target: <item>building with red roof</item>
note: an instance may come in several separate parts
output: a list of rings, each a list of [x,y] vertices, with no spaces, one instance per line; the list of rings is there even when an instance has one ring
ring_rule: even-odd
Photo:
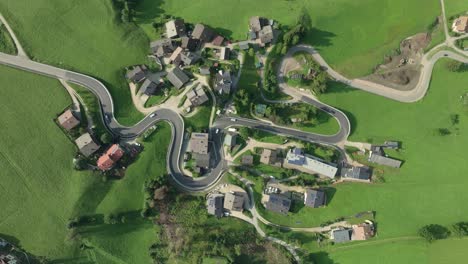
[[[104,171],[111,169],[115,164],[117,161],[121,159],[124,154],[124,152],[122,148],[117,144],[113,144],[106,152],[105,154],[104,154],[98,159],[97,164],[98,168]]]

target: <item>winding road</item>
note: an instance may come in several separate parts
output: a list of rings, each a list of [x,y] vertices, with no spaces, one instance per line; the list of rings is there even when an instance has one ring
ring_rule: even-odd
[[[230,126],[244,126],[258,129],[272,133],[296,138],[302,140],[331,145],[335,145],[346,140],[351,130],[351,125],[346,115],[338,109],[325,104],[310,96],[300,92],[296,89],[288,86],[284,80],[285,68],[288,62],[293,59],[293,54],[299,51],[309,52],[321,66],[326,68],[330,76],[335,80],[356,88],[402,102],[414,102],[420,100],[425,94],[429,86],[433,67],[436,61],[445,56],[468,64],[468,58],[450,51],[440,51],[432,55],[426,54],[422,60],[422,71],[417,87],[409,91],[400,91],[385,86],[360,79],[348,79],[332,69],[313,47],[305,45],[293,46],[282,59],[278,72],[278,82],[281,90],[304,102],[313,105],[331,115],[339,122],[340,130],[336,135],[322,135],[274,125],[263,121],[234,117],[223,116],[216,119],[210,129],[215,150],[218,157],[217,163],[207,176],[195,178],[185,176],[180,169],[182,162],[181,154],[184,137],[184,122],[181,116],[171,109],[159,109],[155,111],[153,117],[147,116],[134,126],[128,127],[121,125],[114,117],[114,104],[111,95],[105,85],[95,78],[79,73],[30,60],[27,56],[13,32],[0,14],[0,19],[6,26],[18,48],[18,56],[0,53],[0,64],[66,81],[80,85],[88,89],[99,99],[103,122],[112,134],[122,139],[131,140],[142,134],[148,128],[161,121],[167,121],[172,126],[172,137],[167,158],[167,167],[172,179],[181,189],[191,192],[206,191],[213,187],[220,179],[227,167],[227,162],[223,159],[222,140],[222,133],[214,133],[214,129],[224,129]]]

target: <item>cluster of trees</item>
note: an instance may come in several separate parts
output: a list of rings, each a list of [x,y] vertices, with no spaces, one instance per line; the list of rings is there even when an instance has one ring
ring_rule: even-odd
[[[168,175],[162,174],[164,175],[160,175],[155,178],[150,180],[146,180],[144,186],[143,185],[145,199],[144,200],[143,208],[140,213],[143,218],[148,217],[150,216],[152,212],[152,208],[154,207],[154,196],[156,190],[165,187],[167,183]],[[159,192],[165,195],[165,191],[161,192]],[[161,197],[162,200],[165,197]]]
[[[428,242],[432,242],[436,240],[445,239],[453,235],[459,237],[468,236],[468,222],[462,222],[458,222],[447,228],[441,225],[435,224],[430,224],[423,227],[419,229],[418,234],[422,237]]]
[[[304,104],[300,106],[293,105],[291,106],[284,104],[275,104],[273,105],[269,105],[266,109],[265,116],[273,122],[280,125],[289,125],[293,123],[291,119],[294,118],[296,119],[298,123],[308,123],[314,125],[318,124],[319,121],[317,115],[318,113],[316,108],[310,105]]]
[[[276,64],[279,59],[279,56],[286,54],[290,46],[297,45],[304,36],[306,32],[311,30],[312,26],[312,22],[310,17],[306,9],[303,9],[298,17],[295,25],[291,29],[286,32],[279,38],[277,43],[269,54],[267,60],[264,71],[265,78],[264,83],[264,89],[268,91],[273,94],[277,92],[278,89],[277,84],[276,68]]]
[[[138,4],[139,0],[114,0],[113,2],[117,9],[120,10],[120,17],[122,22],[127,23],[133,21],[133,19],[136,13],[134,9],[137,4]]]
[[[468,68],[464,63],[458,61],[452,60],[449,61],[445,64],[447,65],[445,65],[448,70],[452,72],[462,72],[467,70]]]

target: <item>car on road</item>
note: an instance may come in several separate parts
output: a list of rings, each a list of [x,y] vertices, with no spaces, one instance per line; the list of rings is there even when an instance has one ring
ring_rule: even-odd
[[[108,114],[103,115],[105,116],[105,121],[109,123],[111,120],[110,115]]]
[[[220,130],[218,127],[215,131],[215,134],[218,134]]]
[[[449,56],[447,55],[449,54],[444,54],[445,57]]]
[[[236,122],[238,120],[234,118],[229,119],[233,122]]]
[[[237,129],[235,128],[228,128],[228,131],[231,132],[237,132]]]
[[[152,118],[156,116],[156,113],[152,113],[152,115],[151,113],[149,117]]]

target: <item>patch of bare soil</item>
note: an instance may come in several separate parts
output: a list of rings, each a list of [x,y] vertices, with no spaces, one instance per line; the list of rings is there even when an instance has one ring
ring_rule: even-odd
[[[410,90],[414,88],[418,82],[420,74],[420,63],[423,56],[425,47],[430,44],[431,38],[430,33],[419,33],[404,40],[400,44],[400,48],[392,54],[385,56],[384,63],[379,65],[374,69],[374,73],[364,78],[364,79],[384,85],[399,90]]]

